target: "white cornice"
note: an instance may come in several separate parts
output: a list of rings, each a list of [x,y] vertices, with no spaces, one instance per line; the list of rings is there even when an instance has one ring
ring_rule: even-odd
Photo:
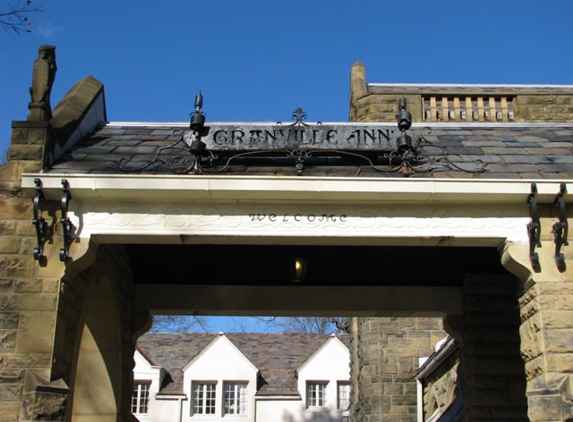
[[[150,175],[78,175],[41,173],[37,174],[23,174],[22,187],[28,196],[33,197],[35,190],[35,179],[40,179],[45,200],[53,200],[62,198],[62,179],[66,179],[74,201],[89,202],[99,200],[157,202],[178,203],[188,201],[198,201],[232,203],[347,203],[394,204],[405,203],[444,204],[525,204],[531,192],[532,183],[536,184],[538,203],[553,203],[562,183],[573,183],[573,180],[530,180],[480,179],[365,178],[339,178],[262,176]],[[573,201],[573,193],[565,193],[566,202]]]

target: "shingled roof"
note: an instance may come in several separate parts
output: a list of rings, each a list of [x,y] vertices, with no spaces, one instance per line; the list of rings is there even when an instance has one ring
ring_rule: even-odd
[[[224,333],[227,337],[251,362],[259,370],[257,391],[257,395],[287,395],[300,394],[297,390],[296,370],[332,335],[324,334],[286,333]],[[163,367],[167,373],[159,394],[183,394],[183,375],[182,368],[219,334],[197,333],[147,333],[138,340],[137,348],[153,365]],[[350,339],[345,333],[336,335],[348,348]]]
[[[573,177],[573,123],[530,123],[526,124],[514,123],[488,124],[475,123],[459,124],[436,124],[427,127],[418,125],[411,129],[423,136],[419,149],[420,154],[412,177],[429,178],[522,179],[569,179]],[[177,141],[178,134],[185,129],[185,124],[137,123],[130,124],[110,123],[99,127],[64,154],[48,169],[47,173],[80,174],[119,174],[126,173],[149,174],[168,174],[172,172],[167,162],[177,157],[165,149]],[[302,176],[402,177],[401,173],[382,156],[368,155],[368,160],[355,157],[351,159],[340,155],[332,154],[327,158],[306,159]],[[269,156],[256,159],[236,159],[220,173],[217,167],[205,169],[205,174],[213,175],[222,174],[253,175],[265,174],[280,175],[297,175],[296,159],[283,156],[281,160]],[[179,152],[183,159],[191,154]]]

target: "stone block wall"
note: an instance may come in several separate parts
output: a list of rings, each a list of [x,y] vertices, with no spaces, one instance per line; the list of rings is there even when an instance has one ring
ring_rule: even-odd
[[[64,420],[69,389],[68,383],[74,343],[69,343],[58,350],[66,353],[55,352],[55,342],[60,292],[71,292],[70,285],[63,287],[62,280],[67,265],[59,260],[59,250],[62,245],[61,231],[58,227],[60,214],[58,201],[41,201],[41,213],[48,227],[48,239],[44,244],[39,243],[33,223],[34,207],[32,198],[25,195],[21,187],[22,173],[40,173],[54,156],[56,130],[50,122],[51,110],[46,109],[46,118],[12,122],[10,145],[6,153],[6,162],[0,166],[0,421]],[[88,78],[87,82],[81,83],[79,92],[89,92],[91,98],[103,97],[103,88],[100,83],[95,84]],[[75,298],[75,312],[65,314],[68,320],[74,320],[77,328],[82,303]],[[124,359],[130,370],[133,351],[132,346],[126,353]],[[97,101],[84,101],[86,107],[75,114],[80,115]],[[74,115],[63,122],[68,127],[76,122]],[[36,260],[33,251],[40,246],[43,254]],[[76,96],[68,96],[64,105],[71,102],[78,103]],[[98,122],[105,113],[99,112]],[[133,343],[131,338],[125,343]]]
[[[66,386],[51,379],[52,352],[56,310],[59,287],[59,276],[63,267],[57,264],[48,270],[39,266],[32,253],[37,244],[35,229],[32,224],[33,206],[31,198],[26,197],[20,188],[22,172],[40,172],[43,165],[45,145],[49,143],[49,131],[46,122],[14,122],[10,148],[7,153],[7,162],[0,167],[0,421],[32,420],[43,415],[58,420],[62,416],[60,409],[65,399]]]
[[[570,93],[535,93],[531,92],[518,95],[515,102],[516,117],[517,121],[526,122],[530,122],[573,121],[573,95]]]
[[[352,364],[353,377],[358,383],[358,391],[354,391],[351,413],[354,421],[367,422],[381,421],[390,422],[415,422],[417,418],[417,386],[414,374],[418,368],[419,358],[428,356],[433,352],[435,344],[447,335],[442,328],[442,322],[440,318],[411,317],[407,318],[381,317],[377,318],[358,318],[354,325],[356,332],[353,338],[353,348],[354,358]]]

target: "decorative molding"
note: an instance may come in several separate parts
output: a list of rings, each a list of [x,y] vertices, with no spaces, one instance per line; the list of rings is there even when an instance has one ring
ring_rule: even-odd
[[[438,239],[442,242],[451,242],[463,239],[497,239],[496,244],[501,243],[501,239],[517,242],[527,242],[527,217],[515,217],[516,213],[500,206],[474,206],[470,208],[439,206],[428,207],[380,206],[298,206],[283,204],[264,205],[222,204],[210,206],[205,204],[191,205],[174,204],[156,205],[99,202],[84,204],[74,210],[74,226],[79,227],[77,236],[84,238],[94,235],[118,236],[129,235],[139,235],[176,236],[184,243],[197,236],[246,237],[350,238],[377,239],[389,238],[418,239]]]

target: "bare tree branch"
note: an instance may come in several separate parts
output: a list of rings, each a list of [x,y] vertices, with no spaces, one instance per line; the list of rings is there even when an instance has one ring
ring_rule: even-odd
[[[347,319],[340,317],[284,317],[280,318],[274,317],[261,317],[261,321],[265,322],[270,327],[278,327],[280,331],[285,332],[310,333],[320,333],[324,334],[335,333],[341,333],[346,331],[348,324],[344,321]]]
[[[153,323],[150,332],[158,333],[161,332],[185,332],[200,331],[204,332],[209,331],[205,317],[199,316],[164,315],[155,315],[153,318]]]
[[[8,11],[4,12],[0,12],[0,26],[7,32],[14,32],[18,34],[25,32],[31,32],[30,27],[34,25],[33,21],[29,19],[29,15],[42,12],[41,6],[34,5],[32,0],[27,0],[24,2],[19,2],[14,5],[10,5]]]

